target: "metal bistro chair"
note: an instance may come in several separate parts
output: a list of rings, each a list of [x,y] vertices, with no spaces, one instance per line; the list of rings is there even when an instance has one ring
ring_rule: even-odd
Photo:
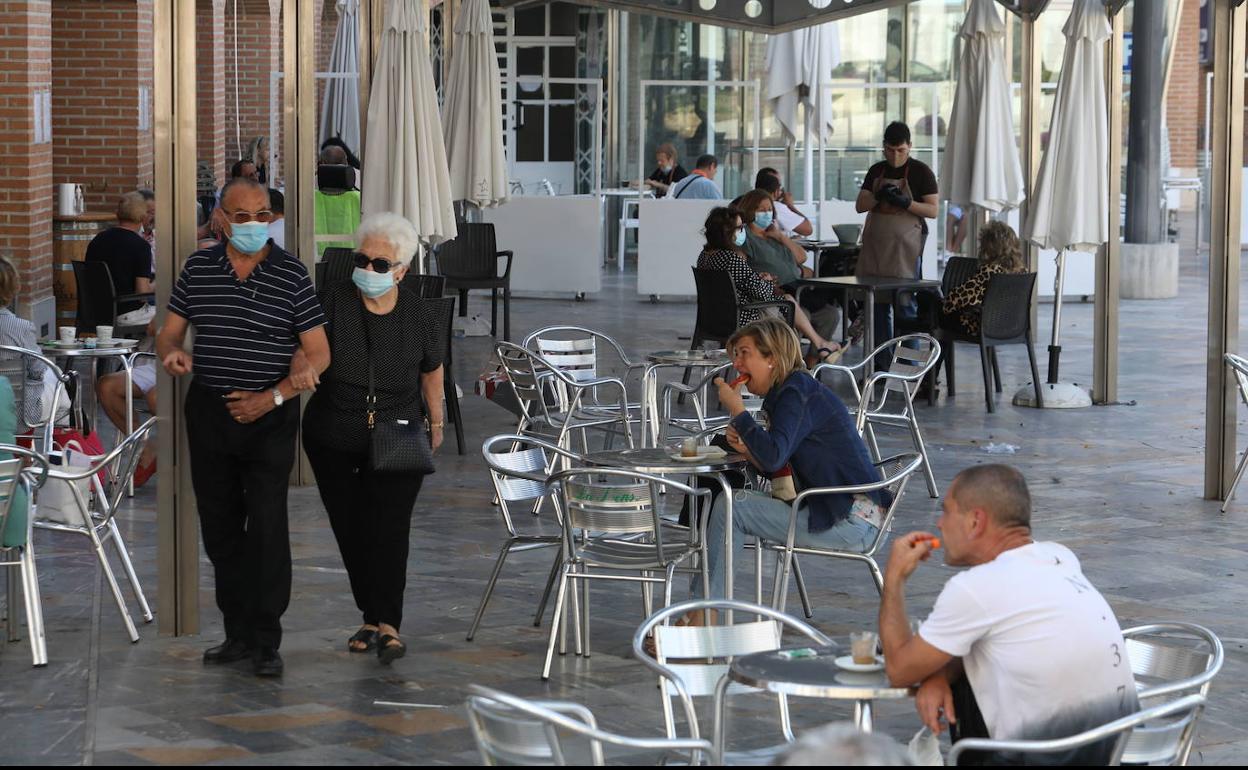
[[[894,323],[894,334],[898,336],[914,333],[938,333],[941,326],[941,300],[976,273],[981,263],[977,258],[955,256],[947,259],[942,273],[940,293],[929,291],[916,292],[915,297],[918,307],[917,319],[911,320],[898,317]],[[927,400],[929,405],[935,404],[937,375],[948,351],[942,350],[940,362],[928,374]]]
[[[541,328],[530,333],[522,340],[521,346],[537,352],[551,364],[576,381],[583,382],[598,379],[600,371],[622,370],[619,379],[627,386],[633,375],[644,370],[648,364],[641,362],[633,362],[627,355],[620,344],[607,334],[580,326],[554,325]],[[618,414],[620,407],[618,402],[599,402],[595,389],[582,402],[582,408],[588,411]],[[629,423],[640,423],[642,406],[640,402],[627,402]],[[562,404],[568,401],[567,389],[557,386]],[[612,355],[599,355],[602,350],[609,350]]]
[[[31,510],[33,492],[46,480],[49,468],[47,459],[34,451],[14,445],[0,444],[0,465],[0,567],[7,567],[7,596],[6,613],[8,642],[17,641],[16,622],[16,583],[21,580],[33,666],[42,667],[48,663],[45,631],[32,535]],[[13,503],[19,487],[26,490],[26,506],[24,510],[14,510]],[[22,468],[26,461],[37,467]]]
[[[134,476],[144,440],[158,419],[153,416],[110,452],[94,459],[90,467],[52,467],[48,473],[49,482],[66,483],[82,517],[81,526],[39,520],[36,497],[34,526],[41,529],[78,534],[89,539],[132,642],[137,642],[140,638],[104,549],[104,542],[111,539],[118,554],[145,623],[151,623],[153,616],[136,574],[125,543],[115,521],[115,516],[126,488],[125,480]],[[88,482],[98,510],[92,510],[87,496],[76,482]],[[111,481],[106,487],[99,479],[102,470]]]
[[[1248,406],[1248,359],[1227,352],[1224,357],[1224,361],[1237,380],[1241,398]],[[1226,511],[1248,464],[1248,448],[1246,448],[1236,469],[1231,486],[1221,507],[1222,512]]]
[[[466,638],[470,642],[475,636],[509,553],[557,547],[562,544],[562,519],[557,497],[546,488],[546,480],[553,471],[560,458],[580,463],[582,457],[538,438],[513,434],[491,436],[482,443],[482,455],[489,469],[499,510],[509,536],[503,543]],[[540,506],[549,494],[554,510],[555,520],[559,528],[552,531],[537,530],[518,533],[509,504],[522,501],[536,501],[531,510],[535,514],[540,513]],[[554,562],[534,619],[534,626],[540,626],[544,610],[560,566],[563,562],[562,554],[556,550]]]
[[[584,589],[579,616],[573,612],[579,654],[590,656],[590,620],[589,585],[592,580],[623,581],[663,585],[663,607],[671,604],[672,585],[676,571],[700,575],[706,588],[705,566],[683,566],[702,551],[699,526],[674,532],[686,539],[672,543],[658,506],[660,492],[675,492],[701,497],[710,493],[662,477],[625,469],[575,468],[554,473],[547,481],[548,486],[558,486],[562,501],[563,556],[542,679],[548,680],[558,633],[567,626],[563,614],[569,582],[580,581]],[[561,653],[566,650],[561,636]]]
[[[694,600],[666,607],[646,619],[632,638],[634,657],[660,676],[661,700],[667,737],[677,738],[677,728],[672,699],[680,701],[689,736],[696,739],[702,735],[693,699],[713,696],[713,743],[728,764],[760,764],[775,757],[794,740],[786,695],[777,694],[781,735],[784,742],[779,745],[739,752],[725,752],[724,717],[725,695],[762,692],[745,685],[729,682],[726,676],[732,657],[780,649],[783,630],[792,628],[816,645],[832,645],[833,641],[821,632],[798,619],[762,605],[730,600]],[[677,626],[667,624],[671,619],[692,611],[732,610],[755,620],[727,625]],[[643,643],[653,632],[655,658],[646,654]]]
[[[1159,765],[1180,764],[1181,747],[1190,741],[1206,700],[1203,695],[1193,694],[1124,717],[1069,737],[1047,740],[1001,740],[965,738],[954,743],[946,759],[948,766],[957,765],[962,755],[968,752],[996,752],[1000,754],[1050,754],[1070,751],[1112,739],[1107,766],[1117,766],[1128,760],[1126,750],[1130,741],[1139,740],[1150,748],[1147,753],[1138,753],[1129,758],[1132,763]],[[1022,757],[1012,757],[1010,764],[1023,764]]]
[[[578,381],[541,355],[524,347],[507,342],[498,342],[495,347],[496,354],[514,391],[522,413],[515,432],[526,435],[537,435],[551,438],[560,446],[568,448],[572,431],[580,431],[583,449],[588,450],[587,429],[605,430],[608,448],[615,433],[623,433],[630,448],[634,444],[629,422],[626,385],[619,378],[603,377]],[[586,393],[593,392],[591,399],[596,400],[599,387],[618,389],[618,408],[612,412],[582,408]]]
[[[978,335],[969,335],[957,330],[942,329],[938,335],[941,340],[949,343],[946,349],[945,366],[949,397],[955,394],[955,342],[967,342],[979,345],[984,382],[987,411],[992,414],[995,410],[993,392],[1003,392],[995,348],[1005,345],[1025,345],[1028,354],[1037,406],[1043,406],[1042,385],[1037,367],[1032,339],[1031,318],[1032,291],[1036,277],[1035,273],[997,274],[990,277],[981,308],[980,330]]]
[[[1194,693],[1207,697],[1213,680],[1220,671],[1224,661],[1223,645],[1215,634],[1203,626],[1181,622],[1161,622],[1132,627],[1122,631],[1126,642],[1126,653],[1137,681],[1137,692],[1142,704]],[[1135,763],[1155,750],[1147,734],[1135,733],[1128,741],[1123,758],[1124,762]],[[1194,734],[1190,734],[1180,747],[1178,765],[1186,765],[1191,751]]]
[[[501,289],[504,308],[504,340],[510,340],[510,280],[513,252],[509,250],[498,250],[493,223],[459,223],[457,237],[438,245],[436,255],[437,272],[446,278],[448,288],[459,292],[461,318],[467,316],[468,294],[471,289],[488,289],[491,293],[491,335],[496,337],[498,294]],[[506,262],[500,274],[498,260],[505,258]]]
[[[13,390],[17,416],[17,434],[33,433],[33,448],[45,455],[51,450],[55,421],[56,406],[71,376],[63,371],[50,359],[35,351],[8,345],[0,345],[0,376],[7,378]],[[38,368],[40,364],[51,371],[59,384],[54,390],[51,404],[42,404],[42,371]]]
[[[939,494],[925,443],[917,419],[914,396],[919,386],[937,366],[941,356],[941,344],[928,334],[910,334],[886,341],[855,365],[820,364],[811,372],[818,380],[824,371],[846,373],[857,401],[855,410],[858,432],[864,436],[876,461],[882,457],[873,426],[879,425],[909,429],[915,450],[922,456],[924,473],[929,495],[936,499]],[[873,372],[860,391],[857,378],[858,369],[891,346],[894,350],[889,370]],[[889,402],[892,394],[899,394],[893,401],[898,402],[895,408]]]
[[[795,554],[821,556],[854,560],[867,564],[878,592],[882,594],[883,575],[874,557],[886,539],[910,477],[922,464],[921,455],[910,453],[887,458],[875,463],[883,477],[880,481],[868,484],[840,487],[814,488],[801,491],[791,504],[791,515],[786,544],[764,542],[755,558],[761,561],[761,548],[780,552],[773,587],[773,606],[783,613],[785,608],[790,567]],[[799,508],[811,497],[818,495],[867,493],[875,491],[887,491],[892,497],[886,509],[874,542],[863,552],[846,551],[794,545]],[[761,574],[761,565],[756,564],[756,573]]]
[[[555,701],[532,701],[471,683],[467,707],[469,722],[484,765],[606,765],[603,744],[639,751],[681,752],[690,766],[722,764],[718,753],[708,740],[693,738],[642,738],[619,735],[599,728],[591,711],[581,704]],[[567,733],[579,739],[578,745],[570,745],[565,738]],[[578,752],[569,758],[570,751]]]
[[[156,298],[154,293],[129,293],[118,295],[108,265],[104,262],[72,261],[78,300],[76,323],[78,333],[95,332],[97,325],[115,326],[114,333],[120,337],[137,335],[142,336],[146,329],[146,323],[140,325],[120,326],[115,323],[122,305],[129,303],[143,304]]]

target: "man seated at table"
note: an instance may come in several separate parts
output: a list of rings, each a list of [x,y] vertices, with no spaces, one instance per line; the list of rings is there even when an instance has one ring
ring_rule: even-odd
[[[879,623],[887,674],[894,686],[920,684],[915,704],[924,723],[939,734],[942,714],[955,741],[968,736],[1001,739],[1043,739],[1070,736],[1138,710],[1134,680],[1119,625],[1112,609],[1082,572],[1078,558],[1062,544],[1032,540],[1031,500],[1023,475],[1011,466],[989,464],[967,468],[956,477],[946,493],[938,523],[947,565],[970,568],[949,579],[916,635],[912,633],[905,606],[905,581],[934,550],[933,535],[914,531],[895,541],[885,573]],[[1080,764],[1105,764],[1108,746],[1102,742],[1059,758]]]
[[[108,266],[117,296],[152,292],[153,258],[151,246],[140,233],[148,216],[148,203],[139,191],[123,194],[118,202],[116,210],[117,225],[97,234],[88,245],[85,256],[86,262],[103,262]],[[148,305],[139,299],[120,303],[117,310],[120,316],[142,310]],[[143,313],[146,317],[137,323],[143,323],[154,314],[154,310]]]
[[[757,172],[754,188],[763,190],[771,194],[774,206],[775,220],[781,231],[788,237],[810,237],[814,231],[813,226],[809,219],[798,211],[791,193],[783,187],[782,180],[778,171],[770,167],[766,167]]]
[[[124,370],[103,375],[97,380],[96,389],[98,401],[122,438],[128,435],[126,420],[126,377]],[[132,371],[131,384],[132,397],[136,412],[132,417],[132,425],[136,428],[144,422],[137,414],[137,405],[140,400],[145,401],[151,415],[157,415],[156,363],[154,358],[143,357],[138,359]],[[139,487],[146,483],[156,471],[156,453],[153,438],[150,434],[144,446],[134,476],[135,487]],[[156,330],[154,317],[149,323],[145,335],[149,338],[154,337]]]
[[[717,158],[710,154],[704,154],[698,158],[695,168],[690,175],[671,185],[669,189],[669,197],[673,199],[687,199],[721,200],[723,196],[719,186],[714,182],[718,166]]]

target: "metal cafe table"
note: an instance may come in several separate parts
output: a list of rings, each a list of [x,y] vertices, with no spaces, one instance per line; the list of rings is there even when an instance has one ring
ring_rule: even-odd
[[[857,673],[841,669],[834,661],[839,656],[837,647],[804,647],[815,654],[802,657],[791,657],[793,648],[755,653],[733,659],[725,679],[774,693],[794,696],[855,701],[853,722],[861,732],[871,732],[873,727],[873,701],[909,698],[914,695],[914,688],[891,686],[884,671]]]
[[[700,370],[711,369],[731,363],[731,358],[725,349],[713,350],[666,350],[649,353],[646,357],[648,364],[644,370],[642,378],[642,404],[643,408],[642,431],[642,445],[655,447],[660,445],[663,428],[661,421],[658,378],[660,370],[679,367],[696,368]]]

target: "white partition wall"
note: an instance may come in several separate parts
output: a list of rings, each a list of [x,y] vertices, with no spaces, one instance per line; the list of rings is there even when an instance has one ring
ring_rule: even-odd
[[[601,291],[602,218],[599,198],[594,195],[572,196],[530,196],[510,198],[505,205],[483,210],[482,219],[495,225],[498,249],[514,251],[511,284],[513,292],[560,292],[587,293]]]
[[[639,206],[638,267],[638,294],[656,296],[670,295],[681,296],[697,296],[691,269],[695,264],[705,242],[702,231],[706,217],[713,207],[729,205],[729,201],[700,200],[657,200],[641,200]]]

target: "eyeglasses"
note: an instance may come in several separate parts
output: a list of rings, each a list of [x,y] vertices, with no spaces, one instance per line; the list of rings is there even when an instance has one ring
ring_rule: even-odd
[[[372,258],[361,252],[356,252],[353,254],[354,264],[360,268],[364,268],[371,264],[373,272],[382,274],[386,273],[396,266],[396,263],[383,258]]]
[[[228,211],[222,208],[222,212],[228,221],[234,224],[244,224],[253,221],[264,223],[271,223],[274,218],[274,213],[269,210],[263,210],[255,212],[251,212],[239,210],[233,211]]]

